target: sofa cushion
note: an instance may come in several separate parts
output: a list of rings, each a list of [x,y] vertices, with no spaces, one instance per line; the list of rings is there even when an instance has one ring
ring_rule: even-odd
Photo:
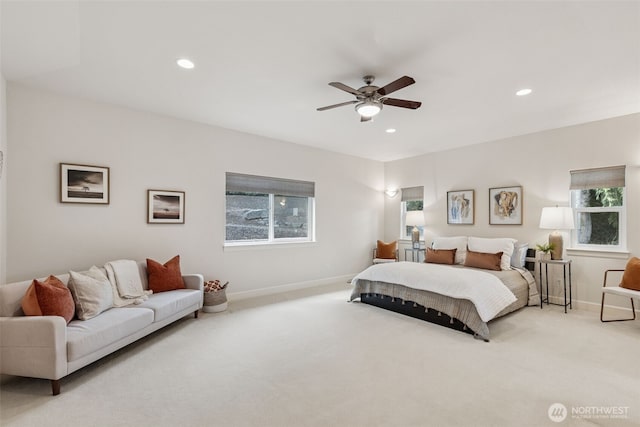
[[[74,299],[76,307],[76,314],[80,320],[87,320],[94,317],[113,306],[113,293],[111,284],[106,275],[98,268],[92,265],[91,269],[86,272],[81,273],[70,271],[70,278],[68,285]]]
[[[121,339],[138,332],[153,322],[153,311],[148,309],[128,307],[124,308],[112,308],[91,319],[83,321],[79,320],[72,320],[67,327],[67,355],[68,361],[73,361],[96,351]]]
[[[164,292],[179,289],[184,289],[185,287],[180,268],[180,256],[178,255],[168,261],[163,265],[151,259],[147,259],[147,264],[148,286],[155,293]]]
[[[75,305],[71,294],[68,288],[56,277],[52,275],[42,282],[34,278],[31,285],[27,290],[22,302],[22,307],[25,314],[29,316],[59,316],[64,318],[68,324],[74,316],[75,312]]]
[[[149,299],[138,305],[130,307],[141,308],[145,308],[153,310],[154,314],[154,322],[161,321],[173,315],[194,305],[199,307],[203,297],[202,291],[189,289],[178,289],[180,290],[168,291],[150,295]]]

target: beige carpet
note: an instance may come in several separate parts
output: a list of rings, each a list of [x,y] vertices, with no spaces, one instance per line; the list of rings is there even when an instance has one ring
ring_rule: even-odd
[[[491,323],[492,342],[475,341],[471,336],[360,303],[346,303],[350,287],[344,283],[325,287],[230,303],[229,311],[217,314],[202,313],[199,319],[187,318],[62,380],[62,394],[52,398],[48,381],[3,376],[0,394],[1,426],[450,426],[640,425],[640,321],[600,324],[596,313],[574,310],[565,316],[561,307],[527,308]],[[568,417],[561,423],[552,422],[548,415],[549,406],[559,402],[568,409]],[[611,411],[622,412],[616,419],[601,412]],[[572,411],[578,411],[587,418],[573,418]]]

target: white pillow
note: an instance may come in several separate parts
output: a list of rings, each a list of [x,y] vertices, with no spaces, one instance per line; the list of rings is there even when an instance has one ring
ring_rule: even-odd
[[[511,266],[511,257],[513,253],[516,240],[511,238],[488,238],[468,237],[468,249],[475,252],[494,253],[503,252],[501,260],[501,270],[509,270]]]
[[[432,245],[432,249],[456,249],[455,260],[455,264],[464,264],[466,258],[467,248],[467,242],[468,240],[466,236],[458,236],[454,237],[438,237],[434,238]]]
[[[96,266],[92,266],[89,271],[81,273],[70,271],[70,278],[68,283],[68,287],[71,291],[76,307],[76,311],[77,315],[80,320],[87,320],[92,318],[105,311],[113,306],[113,293],[111,284],[105,274]]]
[[[524,268],[528,247],[528,243],[515,242],[514,246],[514,250],[511,257],[511,266],[518,268]]]

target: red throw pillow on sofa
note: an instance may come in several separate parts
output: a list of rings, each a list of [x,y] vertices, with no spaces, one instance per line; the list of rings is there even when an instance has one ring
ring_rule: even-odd
[[[30,316],[59,316],[64,318],[68,324],[75,315],[75,306],[73,298],[69,289],[56,277],[52,275],[42,282],[35,279],[27,290],[21,304],[25,315]]]
[[[147,272],[149,289],[155,293],[180,289],[184,289],[185,287],[180,268],[180,256],[177,255],[163,265],[151,259],[147,259]]]

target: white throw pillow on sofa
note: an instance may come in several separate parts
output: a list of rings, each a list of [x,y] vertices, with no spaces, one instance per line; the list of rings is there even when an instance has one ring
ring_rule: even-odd
[[[456,249],[455,260],[455,264],[464,264],[466,258],[468,237],[464,236],[456,236],[454,237],[437,237],[433,239],[432,249]]]
[[[106,275],[96,266],[92,266],[89,271],[80,273],[72,271],[69,272],[70,276],[68,286],[73,296],[76,307],[76,314],[80,320],[87,320],[94,317],[113,306],[113,294],[112,287]]]
[[[468,249],[475,252],[494,253],[503,252],[501,260],[501,270],[510,270],[511,266],[511,257],[513,253],[516,240],[511,238],[490,238],[468,237]]]

